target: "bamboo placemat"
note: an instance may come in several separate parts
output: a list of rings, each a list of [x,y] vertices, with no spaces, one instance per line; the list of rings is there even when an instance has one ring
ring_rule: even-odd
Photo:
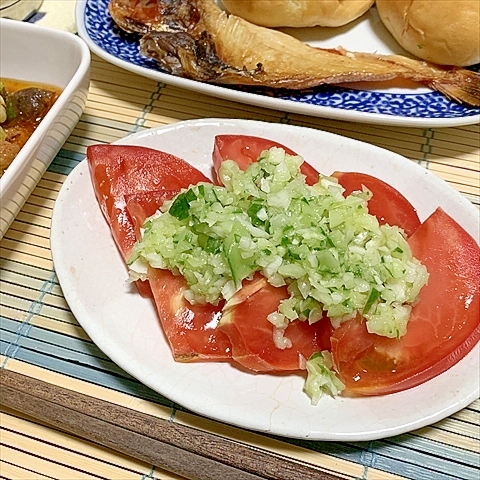
[[[146,413],[223,435],[241,442],[319,466],[348,478],[375,479],[403,478],[422,479],[479,479],[479,402],[433,426],[386,440],[363,443],[344,443],[292,441],[249,432],[201,418],[183,410],[140,384],[116,366],[90,341],[69,310],[55,276],[49,248],[49,229],[53,204],[61,186],[70,170],[84,158],[86,146],[95,143],[113,141],[136,131],[181,120],[205,117],[235,117],[302,125],[326,130],[373,143],[395,151],[432,170],[462,192],[475,203],[479,205],[479,127],[474,126],[433,130],[366,126],[292,115],[233,103],[191,93],[135,76],[93,56],[91,86],[88,104],[83,117],[1,242],[1,341],[2,367],[14,371]],[[175,476],[93,444],[44,426],[6,409],[2,414],[0,477],[20,479],[27,478],[156,478],[167,479]]]
[[[0,327],[0,367],[18,373],[166,420],[212,433],[258,449],[263,452],[280,454],[349,479],[384,480],[405,478],[418,480],[447,479],[478,480],[480,473],[480,401],[436,424],[410,433],[379,441],[353,443],[317,442],[282,439],[251,432],[202,418],[185,410],[145,387],[114,364],[91,342],[68,308],[54,272],[49,246],[49,231],[53,204],[66,175],[84,158],[87,145],[113,141],[140,130],[189,119],[209,117],[243,118],[300,125],[321,129],[369,142],[402,154],[442,177],[474,203],[480,206],[480,130],[478,125],[443,129],[400,128],[362,125],[288,114],[216,99],[154,82],[122,70],[94,56],[92,60],[92,80],[87,108],[79,123],[0,243]],[[3,408],[0,415],[0,478],[17,479],[177,479],[182,478],[149,464],[44,425],[15,411]]]

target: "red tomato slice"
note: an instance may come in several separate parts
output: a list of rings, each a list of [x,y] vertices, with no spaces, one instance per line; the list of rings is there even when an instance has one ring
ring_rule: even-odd
[[[362,184],[372,192],[372,197],[368,203],[369,213],[376,216],[380,224],[386,224],[399,226],[404,230],[407,236],[411,236],[416,229],[421,225],[416,210],[406,198],[398,191],[393,187],[379,179],[364,173],[352,172],[335,172],[331,175],[338,179],[339,183],[345,188],[345,197],[353,192],[362,190]]]
[[[176,361],[183,362],[208,361],[218,361],[230,359],[231,355],[231,346],[228,336],[217,328],[221,315],[222,305],[214,306],[209,304],[203,305],[192,305],[184,298],[185,281],[183,277],[174,275],[168,270],[150,268],[148,275],[160,321],[164,332]]]
[[[219,135],[215,137],[213,156],[214,169],[217,182],[220,183],[218,179],[218,171],[222,162],[227,159],[234,160],[243,171],[248,167],[248,165],[258,160],[258,158],[263,151],[275,147],[283,148],[288,155],[298,155],[287,147],[275,141],[254,136],[242,135]],[[310,185],[317,183],[319,174],[312,166],[305,162],[301,165],[301,171],[306,177],[306,183]]]
[[[113,236],[124,258],[128,257],[136,240],[133,224],[126,209],[125,195],[133,195],[140,192],[160,190],[177,190],[202,181],[209,181],[202,173],[183,160],[173,155],[149,148],[137,146],[111,145],[94,145],[87,148],[87,157],[96,196],[102,210],[111,228]]]
[[[217,306],[209,305],[191,305],[184,297],[183,292],[186,287],[185,279],[181,276],[175,276],[168,270],[149,268],[148,275],[148,280],[162,327],[173,354],[174,360],[183,362],[206,361],[210,360],[221,361],[231,357],[231,346],[228,337],[216,328],[221,316],[222,305]],[[135,195],[126,196],[126,203],[128,211],[137,229],[142,226],[146,218],[153,214],[163,203],[167,199],[176,194],[175,190],[163,190],[150,192],[141,192]]]
[[[369,212],[377,217],[381,224],[397,225],[405,230],[408,237],[421,225],[416,210],[404,196],[394,188],[381,180],[367,174],[352,172],[335,172],[332,176],[336,177],[341,185],[346,189],[345,195],[361,189],[363,184],[374,194],[369,202]],[[271,140],[253,136],[243,135],[217,135],[215,139],[213,155],[214,171],[218,182],[218,171],[222,162],[227,159],[235,160],[243,171],[247,166],[257,160],[261,152],[274,146],[282,148],[290,155],[297,155],[294,151],[279,143]],[[306,177],[306,183],[313,186],[318,180],[318,171],[304,161],[300,170]]]
[[[183,160],[170,154],[144,147],[134,146],[108,145],[95,145],[87,147],[87,158],[95,193],[101,209],[111,229],[113,237],[122,256],[126,261],[137,238],[134,224],[127,210],[125,197],[148,191],[159,191],[163,190],[176,191],[202,181],[209,181],[203,174]],[[148,283],[139,281],[135,283],[142,296],[152,296]]]
[[[400,340],[384,338],[367,332],[364,322],[357,319],[342,324],[332,336],[332,353],[337,370],[349,393],[364,395],[376,395],[393,393],[416,386],[444,372],[459,361],[474,348],[480,338],[480,249],[475,240],[459,225],[441,209],[437,209],[415,232],[409,240],[413,255],[425,264],[430,275],[428,285],[422,289],[420,300],[413,309],[406,333]]]
[[[330,337],[332,333],[331,322],[326,317],[313,325],[297,320],[290,323],[285,332],[285,336],[292,341],[292,348],[280,349],[275,346],[273,338],[274,326],[267,320],[267,316],[277,310],[280,301],[289,297],[286,287],[277,288],[268,283],[265,278],[257,274],[251,282],[245,282],[243,287],[229,303],[234,306],[226,309],[220,322],[219,329],[227,334],[232,345],[232,358],[245,368],[259,372],[276,371],[298,371],[300,367],[300,354],[307,360],[313,353],[330,348]]]

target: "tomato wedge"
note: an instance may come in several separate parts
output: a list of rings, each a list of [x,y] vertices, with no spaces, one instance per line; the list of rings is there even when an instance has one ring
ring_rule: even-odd
[[[152,290],[161,325],[171,349],[175,360],[180,362],[215,361],[228,360],[231,356],[231,346],[228,336],[217,328],[221,315],[222,305],[214,306],[209,304],[203,305],[191,305],[185,298],[183,294],[186,285],[183,277],[174,275],[168,270],[149,268],[148,277]]]
[[[457,223],[441,209],[437,209],[414,233],[408,240],[414,256],[426,265],[430,275],[428,285],[422,289],[420,301],[413,308],[406,334],[399,340],[382,337],[367,332],[364,322],[356,318],[341,325],[332,336],[332,352],[337,371],[351,394],[370,395],[388,394],[414,387],[444,372],[459,361],[474,348],[480,338],[480,249],[475,240]]]
[[[372,192],[372,197],[368,203],[369,213],[376,216],[380,224],[386,224],[399,226],[404,230],[407,236],[411,236],[420,225],[420,221],[416,210],[408,200],[397,190],[385,182],[377,178],[367,174],[355,172],[335,172],[331,175],[335,177],[345,190],[344,195],[346,196],[355,191],[361,191],[363,185]]]
[[[233,160],[237,163],[242,170],[247,169],[248,165],[258,160],[258,158],[263,151],[275,147],[283,148],[288,155],[297,155],[294,151],[283,145],[275,141],[259,137],[246,135],[216,135],[214,143],[214,149],[212,155],[216,180],[219,184],[218,171],[222,162],[228,159]],[[306,183],[313,186],[318,180],[318,172],[310,165],[305,161],[301,167],[301,171],[306,177]]]
[[[188,186],[203,181],[209,181],[203,174],[183,160],[170,154],[144,147],[136,146],[108,145],[92,145],[87,148],[87,158],[93,185],[98,203],[109,225],[115,242],[124,260],[126,261],[137,238],[134,224],[127,210],[125,197],[148,191],[169,190],[170,194]],[[147,282],[137,281],[136,286],[142,296],[151,296],[150,288]]]
[[[187,286],[183,277],[172,273],[168,270],[149,268],[148,273],[148,280],[161,324],[175,360],[181,362],[207,361],[211,360],[218,361],[229,359],[231,355],[231,346],[228,337],[222,332],[216,328],[220,320],[222,306],[191,304],[185,299],[183,292]],[[153,214],[163,203],[167,199],[171,198],[176,192],[172,190],[162,190],[158,191],[141,192],[135,195],[130,195],[126,197],[127,210],[134,223],[136,231],[142,226],[146,218]]]
[[[298,371],[300,367],[300,359],[302,355],[307,360],[313,353],[330,348],[330,337],[333,330],[329,318],[324,318],[312,325],[302,321],[296,320],[290,323],[285,332],[285,337],[289,339],[293,345],[289,348],[281,349],[276,346],[273,339],[274,326],[266,317],[276,311],[281,300],[288,298],[289,294],[286,287],[277,288],[268,283],[262,275],[256,274],[251,282],[244,282],[243,288],[229,301],[224,312],[218,328],[228,336],[232,345],[232,358],[244,367],[258,372],[279,371]]]
[[[341,185],[346,189],[345,196],[357,190],[361,190],[364,184],[372,193],[372,197],[368,204],[370,213],[376,216],[381,224],[397,225],[405,230],[408,237],[421,225],[416,210],[406,198],[396,189],[379,179],[370,175],[356,172],[335,172],[332,176],[336,177]],[[284,149],[289,155],[296,155],[296,153],[287,147],[277,142],[259,137],[244,135],[219,135],[215,137],[213,156],[214,170],[218,183],[218,171],[222,162],[227,159],[235,160],[241,169],[245,170],[247,166],[257,160],[261,152],[274,146]],[[318,171],[304,161],[300,170],[306,177],[306,183],[313,186],[318,180]]]
[[[124,259],[128,257],[136,240],[133,223],[126,209],[125,195],[133,195],[140,192],[162,190],[179,190],[202,181],[209,181],[202,173],[183,160],[173,155],[145,147],[125,145],[94,145],[87,148],[87,159],[96,196],[102,211],[111,228],[114,239]]]

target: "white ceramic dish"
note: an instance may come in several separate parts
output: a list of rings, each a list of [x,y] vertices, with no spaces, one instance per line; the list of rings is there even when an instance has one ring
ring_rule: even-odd
[[[282,111],[348,121],[409,127],[443,127],[473,124],[480,120],[480,109],[471,109],[450,101],[440,94],[421,87],[387,88],[376,85],[349,87],[327,87],[293,93],[268,90],[218,86],[175,76],[161,71],[155,62],[140,55],[137,35],[124,35],[113,22],[108,12],[109,0],[77,0],[76,11],[76,21],[79,35],[85,40],[91,50],[105,60],[129,71],[167,84],[234,101]],[[323,28],[286,29],[285,31],[302,41],[316,47],[327,48],[343,47],[348,50],[387,54],[409,55],[393,39],[380,20],[374,7],[366,15],[344,27],[327,29]]]
[[[89,83],[90,61],[90,51],[84,42],[73,34],[14,20],[0,19],[0,72],[2,77],[42,83],[56,86],[62,89],[62,93],[40,124],[0,179],[0,239],[4,235],[9,226],[50,163],[64,143],[77,123],[86,105]]]
[[[186,364],[174,362],[151,301],[141,297],[127,281],[128,275],[95,198],[86,161],[79,164],[64,183],[54,208],[51,231],[51,248],[57,275],[70,308],[91,339],[118,365],[151,388],[183,406],[203,415],[246,428],[279,435],[317,440],[368,440],[395,435],[433,423],[463,408],[478,397],[479,387],[480,350],[479,345],[466,357],[448,371],[418,387],[388,396],[365,398],[322,398],[318,406],[312,406],[302,390],[303,379],[296,375],[278,376],[246,373],[226,363]],[[373,174],[395,186],[416,206],[422,221],[440,205],[475,237],[479,239],[478,211],[460,194],[429,171],[398,155],[370,145],[317,130],[263,122],[212,119],[182,122],[132,135],[116,143],[148,146],[172,153],[189,161],[207,175],[211,177],[211,155],[214,136],[221,133],[241,133],[262,136],[276,140],[298,152],[321,171],[328,174],[336,170],[354,170]]]

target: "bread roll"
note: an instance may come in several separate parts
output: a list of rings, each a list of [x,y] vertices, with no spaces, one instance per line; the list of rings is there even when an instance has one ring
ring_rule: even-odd
[[[376,4],[379,15],[386,27],[402,47],[412,54],[420,58],[431,62],[445,65],[466,66],[475,64],[480,62],[480,0],[377,0]]]
[[[373,4],[375,0],[222,0],[223,5],[228,12],[261,26],[270,27],[301,27],[322,26],[335,27],[344,25],[365,13]]]

